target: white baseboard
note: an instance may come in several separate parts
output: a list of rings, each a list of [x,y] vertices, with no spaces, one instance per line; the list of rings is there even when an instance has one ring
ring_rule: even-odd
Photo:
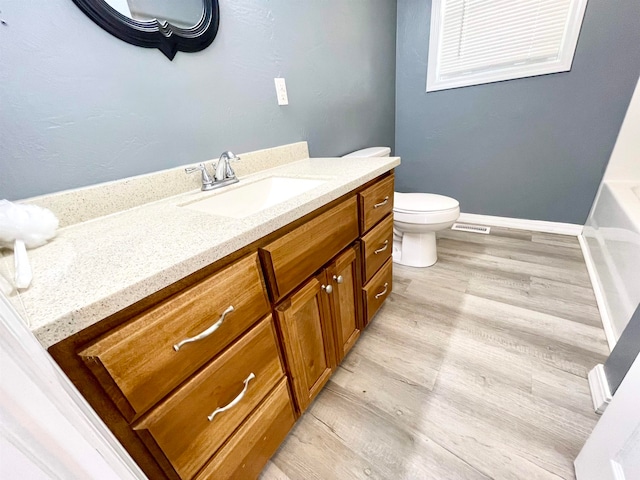
[[[581,233],[578,238],[592,286],[595,296],[603,327],[610,350],[613,350],[617,342],[617,340],[607,305],[603,287],[601,283],[592,257],[586,240]]]
[[[577,236],[581,234],[583,227],[582,225],[575,224],[523,219],[493,216],[465,213],[461,213],[458,222],[480,224],[484,225],[525,230],[540,232]]]
[[[588,376],[589,387],[590,386],[592,400],[595,412],[599,414],[603,413],[607,406],[611,402],[612,398],[603,365],[598,363],[589,373]]]

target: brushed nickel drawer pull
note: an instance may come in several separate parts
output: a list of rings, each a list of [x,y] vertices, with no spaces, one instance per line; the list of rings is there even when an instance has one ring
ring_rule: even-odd
[[[385,196],[384,200],[382,202],[378,203],[373,206],[374,209],[385,205],[388,203],[389,197],[390,196]]]
[[[342,284],[343,282],[343,277],[344,276],[340,275],[339,276],[333,275],[333,280],[337,282],[335,283]]]
[[[327,294],[331,294],[333,290],[333,287],[330,285],[322,285],[322,287],[321,287]]]
[[[217,322],[210,327],[199,334],[193,337],[187,338],[174,345],[173,348],[176,352],[184,345],[188,343],[195,342],[203,339],[207,337],[213,333],[221,326],[225,319],[226,315],[234,311],[234,307],[231,305],[224,311]]]
[[[256,377],[254,373],[250,373],[248,377],[244,381],[244,387],[241,393],[233,400],[228,404],[226,406],[217,408],[207,417],[209,421],[212,421],[217,414],[228,410],[232,408],[238,404],[242,400],[248,389],[248,385],[250,381]]]
[[[387,240],[385,240],[383,244],[384,246],[374,251],[374,254],[378,254],[384,251],[388,248],[389,241]]]
[[[375,295],[376,300],[377,299],[386,294],[387,292],[388,287],[388,283],[386,282],[385,281],[383,291]]]

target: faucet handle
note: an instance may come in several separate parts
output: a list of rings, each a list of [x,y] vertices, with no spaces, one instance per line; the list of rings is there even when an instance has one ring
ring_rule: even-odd
[[[190,174],[199,171],[201,172],[202,180],[202,189],[205,190],[205,187],[212,184],[213,182],[204,164],[200,163],[198,166],[185,168],[185,173]]]

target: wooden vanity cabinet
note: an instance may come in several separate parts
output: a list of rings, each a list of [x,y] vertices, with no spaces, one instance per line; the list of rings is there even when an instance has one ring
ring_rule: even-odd
[[[233,254],[53,346],[48,350],[129,452],[149,478],[185,480],[256,478],[296,421],[328,381],[335,368],[357,341],[361,332],[390,293],[392,286],[392,233],[393,173],[379,178]]]

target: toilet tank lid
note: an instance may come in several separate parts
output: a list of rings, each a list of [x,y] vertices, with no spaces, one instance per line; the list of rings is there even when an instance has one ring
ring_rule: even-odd
[[[423,193],[406,193],[394,192],[394,211],[411,213],[441,211],[459,208],[459,202],[452,198],[443,195]]]
[[[391,149],[388,147],[371,147],[363,149],[344,155],[344,157],[386,157],[390,155]]]

